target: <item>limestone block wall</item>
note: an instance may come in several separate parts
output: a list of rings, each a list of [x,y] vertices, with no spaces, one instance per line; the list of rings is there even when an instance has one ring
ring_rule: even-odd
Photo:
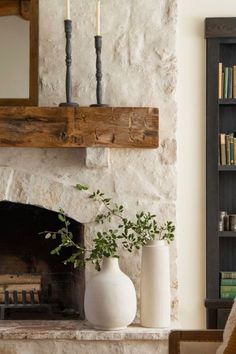
[[[176,33],[177,0],[102,0],[102,6],[103,64],[104,102],[114,106],[152,106],[160,108],[160,148],[155,150],[129,149],[96,150],[76,149],[0,149],[0,171],[10,179],[5,191],[4,199],[34,203],[55,210],[60,206],[64,207],[70,216],[85,224],[86,241],[90,243],[97,226],[91,222],[90,217],[83,219],[79,210],[83,207],[78,194],[75,195],[72,186],[78,182],[89,185],[91,189],[100,189],[120,203],[124,205],[128,212],[128,217],[132,217],[137,210],[147,210],[157,214],[160,221],[171,220],[175,222],[176,214],[176,107],[175,97],[176,79],[176,51],[175,47]],[[65,10],[63,1],[53,0],[40,0],[40,105],[47,106],[57,105],[64,100],[64,42],[63,22]],[[74,100],[85,106],[95,102],[95,59],[94,46],[95,20],[95,1],[79,0],[72,0],[73,40],[73,88]],[[133,279],[139,295],[140,262],[140,253],[121,255],[121,268]],[[175,242],[171,247],[171,265],[173,318],[177,319],[178,307],[178,299],[177,290],[178,286],[176,262],[177,252]],[[4,187],[4,176],[0,183],[0,189]],[[88,279],[91,273],[89,267],[86,274]],[[88,212],[95,212],[88,208]]]

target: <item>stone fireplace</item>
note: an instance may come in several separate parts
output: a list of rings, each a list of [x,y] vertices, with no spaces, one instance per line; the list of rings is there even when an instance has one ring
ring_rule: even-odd
[[[176,76],[175,30],[176,30],[177,0],[166,0],[162,1],[150,0],[146,3],[142,1],[110,1],[104,0],[102,24],[103,29],[104,101],[112,106],[151,106],[160,108],[160,147],[156,150],[128,149],[32,149],[0,148],[0,201],[45,209],[57,213],[61,206],[71,219],[84,226],[84,243],[89,244],[98,227],[94,222],[95,216],[100,206],[89,202],[87,197],[74,189],[76,183],[86,184],[93,190],[100,189],[126,208],[129,218],[135,215],[136,211],[147,210],[158,215],[159,221],[172,220],[175,224],[176,216],[176,122],[177,109],[175,100]],[[22,348],[22,353],[98,353],[162,353],[167,353],[167,343],[168,331],[131,328],[125,333],[98,333],[87,328],[82,324],[68,322],[68,329],[64,323],[42,324],[35,320],[34,324],[8,322],[0,326],[0,338],[4,339],[0,347],[2,353],[21,353],[15,348]],[[63,23],[64,9],[57,0],[40,0],[40,106],[55,106],[64,101],[64,76],[61,71],[64,66],[64,40]],[[72,17],[74,22],[73,45],[73,93],[81,105],[88,106],[95,101],[95,86],[94,73],[95,57],[93,45],[94,21],[94,2],[72,0]],[[132,254],[121,254],[120,267],[133,280],[139,299],[141,255],[138,251]],[[172,321],[178,320],[178,300],[177,253],[176,243],[172,243],[171,251]],[[85,284],[94,273],[93,267],[87,266],[85,272]]]

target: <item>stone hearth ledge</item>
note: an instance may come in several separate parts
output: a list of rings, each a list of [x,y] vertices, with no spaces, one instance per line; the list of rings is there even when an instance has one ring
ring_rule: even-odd
[[[90,341],[117,341],[154,340],[165,341],[167,340],[171,329],[144,328],[138,325],[133,325],[124,330],[116,331],[101,331],[93,329],[84,321],[38,321],[0,321],[0,340],[67,340]]]

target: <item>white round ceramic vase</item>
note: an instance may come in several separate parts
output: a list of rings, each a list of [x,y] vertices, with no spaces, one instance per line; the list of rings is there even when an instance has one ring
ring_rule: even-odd
[[[137,305],[136,294],[134,286],[129,277],[120,270],[118,260],[117,258],[104,258],[101,271],[88,282],[85,292],[85,303],[84,303],[86,319],[91,323],[94,328],[102,330],[119,330],[125,328],[132,323],[135,317]]]
[[[165,328],[170,326],[170,309],[171,305],[170,286],[170,276],[169,253],[169,246],[164,240],[155,240],[150,242],[145,246],[143,246],[142,253],[141,278],[141,325],[145,327]]]

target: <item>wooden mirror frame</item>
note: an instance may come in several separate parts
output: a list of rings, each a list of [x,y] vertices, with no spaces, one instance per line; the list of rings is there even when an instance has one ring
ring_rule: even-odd
[[[39,0],[0,0],[0,16],[9,16],[13,15],[20,16],[24,19],[30,21],[30,62],[29,89],[29,98],[21,98],[17,99],[13,98],[0,98],[0,106],[38,106],[38,80],[39,46]]]

